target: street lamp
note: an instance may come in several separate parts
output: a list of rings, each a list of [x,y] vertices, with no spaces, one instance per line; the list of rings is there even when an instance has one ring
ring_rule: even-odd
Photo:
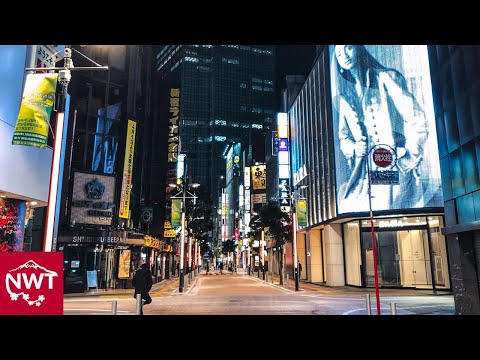
[[[180,192],[175,195],[170,199],[182,199],[181,210],[181,221],[180,252],[179,275],[179,292],[182,293],[184,288],[184,262],[185,233],[186,231],[185,226],[186,204],[186,199],[191,198],[196,199],[196,196],[189,193],[187,197],[186,170],[186,163],[185,165],[186,155],[184,154],[179,154],[177,164],[177,178],[181,182],[182,188],[182,196],[179,196]],[[189,253],[189,262],[191,259],[191,250]]]
[[[44,238],[44,252],[56,251],[56,227],[58,226],[59,210],[59,202],[57,201],[59,180],[60,173],[63,135],[65,122],[65,104],[67,97],[68,84],[71,78],[71,70],[109,70],[108,66],[102,66],[77,51],[81,55],[94,63],[97,67],[74,67],[72,59],[72,49],[69,45],[65,45],[64,52],[64,67],[58,67],[41,68],[42,71],[58,71],[58,83],[62,86],[61,91],[61,95],[57,107],[55,131],[52,155],[52,160],[47,209],[46,216],[46,220]],[[39,71],[38,67],[24,69],[27,71]]]

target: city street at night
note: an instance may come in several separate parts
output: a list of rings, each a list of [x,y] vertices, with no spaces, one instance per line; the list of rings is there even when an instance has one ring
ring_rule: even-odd
[[[171,279],[160,291],[152,291],[153,303],[144,306],[144,315],[366,315],[365,290],[355,292],[351,289],[333,289],[311,284],[302,284],[298,293],[292,288],[281,287],[277,282],[273,285],[254,276],[226,273],[221,275],[216,271],[207,276],[201,275],[182,293],[178,292],[178,279]],[[390,303],[396,302],[398,315],[454,315],[453,297],[449,295],[426,295],[432,292],[411,291],[404,295],[394,295],[402,292],[392,290],[385,290],[385,295],[381,295],[381,315],[391,315]],[[66,315],[112,315],[111,300],[117,300],[117,315],[135,315],[136,305],[132,291],[130,295],[72,296],[65,297],[64,310]],[[375,291],[371,289],[372,314],[376,314]]]

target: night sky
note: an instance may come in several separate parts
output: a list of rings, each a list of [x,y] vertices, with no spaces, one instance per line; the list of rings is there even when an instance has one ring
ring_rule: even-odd
[[[303,75],[307,77],[312,68],[316,53],[316,45],[277,45],[277,73],[276,86],[278,97],[278,106],[280,103],[280,93],[285,87],[285,75]]]

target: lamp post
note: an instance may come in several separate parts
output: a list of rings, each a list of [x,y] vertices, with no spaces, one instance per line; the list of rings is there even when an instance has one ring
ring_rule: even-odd
[[[45,252],[56,251],[56,223],[58,227],[59,210],[58,191],[61,163],[62,143],[65,121],[65,104],[67,97],[68,84],[71,78],[71,70],[109,70],[108,66],[102,66],[80,53],[84,57],[94,63],[97,67],[74,67],[72,59],[72,49],[69,45],[65,45],[64,52],[64,67],[55,67],[41,68],[42,71],[58,71],[58,81],[62,87],[61,94],[57,107],[55,131],[52,155],[52,160],[49,189],[44,239],[44,244],[43,248]],[[39,68],[25,68],[26,71],[38,71]]]
[[[185,165],[186,155],[184,154],[179,154],[177,164],[177,182],[182,184],[181,194],[183,195],[179,196],[180,192],[175,195],[170,199],[182,199],[181,208],[181,218],[180,251],[179,274],[179,292],[182,293],[184,288],[184,268],[185,246],[185,234],[186,230],[185,227],[186,205],[186,199],[191,198],[196,199],[196,196],[189,193],[189,196],[187,196],[186,171],[186,163]],[[190,242],[189,245],[189,261],[191,260],[191,253]]]
[[[292,240],[293,254],[294,276],[295,287],[295,291],[299,291],[299,279],[298,268],[297,245],[297,226],[296,203],[296,196],[297,188],[298,187],[294,186],[294,192],[292,208],[292,228],[293,236]],[[292,179],[293,181],[293,176]]]
[[[186,208],[185,204],[186,186],[184,179],[185,179],[185,173],[182,176],[182,199],[181,212],[182,210],[181,217],[181,237],[180,252],[179,275],[179,292],[182,293],[184,288],[184,256],[185,234],[185,214]]]

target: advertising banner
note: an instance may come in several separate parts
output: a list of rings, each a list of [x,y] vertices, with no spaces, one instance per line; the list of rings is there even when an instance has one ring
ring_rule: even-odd
[[[118,278],[121,279],[129,278],[130,272],[130,261],[131,251],[129,250],[123,249],[125,250],[120,250],[119,264],[118,273]]]
[[[300,199],[302,200],[297,200],[297,217],[298,227],[305,227],[308,225],[307,218],[307,201],[304,199]]]
[[[371,196],[373,210],[388,210],[443,206],[440,169],[427,45],[331,45],[329,49],[335,156],[338,213],[361,212],[369,210],[368,179],[367,165],[373,176]],[[386,167],[390,167],[387,172],[381,172]]]
[[[132,179],[133,166],[134,152],[135,146],[136,124],[133,120],[128,120],[127,136],[124,162],[124,166],[122,184],[120,203],[119,214],[119,218],[129,219],[130,192]]]
[[[115,176],[91,174],[92,173],[74,172],[73,183],[70,221],[79,224],[112,225],[115,208]]]
[[[252,177],[253,186],[253,190],[257,190],[266,189],[266,165],[257,165],[251,167]]]
[[[182,200],[180,199],[172,199],[172,205],[171,220],[171,224],[174,229],[180,227],[181,225],[181,204]]]
[[[20,108],[14,133],[12,143],[14,145],[22,145],[38,147],[43,149],[47,145],[49,122],[55,97],[55,93],[57,84],[58,74],[45,74],[28,74],[26,80]]]

